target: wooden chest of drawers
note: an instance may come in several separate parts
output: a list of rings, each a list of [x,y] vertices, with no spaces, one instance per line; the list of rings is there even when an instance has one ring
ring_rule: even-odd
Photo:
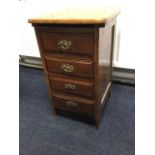
[[[101,110],[105,103],[110,91],[111,84],[112,62],[114,44],[115,24],[116,23],[115,18],[118,14],[118,10],[107,12],[103,10],[100,14],[103,13],[100,18],[93,17],[93,19],[85,17],[76,19],[68,17],[66,12],[61,14],[57,15],[57,14],[46,17],[44,17],[29,19],[29,22],[33,24],[36,34],[41,56],[45,75],[48,86],[49,91],[52,101],[52,108],[54,113],[56,113],[56,109],[60,109],[77,113],[88,116],[95,120],[97,128],[99,125],[101,114]],[[93,14],[97,12],[89,11]],[[65,13],[66,13],[66,17],[64,19]],[[74,17],[75,9],[74,11],[73,15]],[[80,14],[82,14],[80,9]]]

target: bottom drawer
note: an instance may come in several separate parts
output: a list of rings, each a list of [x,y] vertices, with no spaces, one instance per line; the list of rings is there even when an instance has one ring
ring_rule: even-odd
[[[55,107],[58,108],[65,110],[74,112],[79,113],[86,115],[92,115],[90,116],[94,115],[94,101],[82,99],[81,98],[79,99],[68,96],[64,95],[66,96],[62,95],[61,95],[56,94],[52,95],[53,102]]]

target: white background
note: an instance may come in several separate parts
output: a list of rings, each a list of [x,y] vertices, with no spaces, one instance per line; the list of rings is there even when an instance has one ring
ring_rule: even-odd
[[[128,14],[132,13],[131,21],[130,25],[126,24],[127,27],[131,28],[127,33],[133,36],[131,41],[130,48],[134,54],[133,58],[135,62],[136,74],[136,155],[155,155],[155,89],[155,53],[155,23],[154,19],[155,12],[154,5],[153,1],[147,0],[142,1],[138,0],[132,0],[130,4],[130,10]],[[0,1],[0,11],[1,9],[0,18],[1,22],[0,33],[0,47],[1,51],[0,68],[1,73],[0,78],[0,144],[0,155],[19,155],[19,89],[19,76],[18,63],[19,47],[17,34],[19,33],[19,10],[20,10],[18,1],[11,1],[5,0],[4,2]],[[57,6],[64,3],[69,1],[56,1]],[[126,21],[121,21],[125,24],[127,19],[123,19]],[[126,1],[121,3],[126,5]],[[82,4],[86,1],[81,2]],[[52,1],[54,5],[54,1],[50,0]]]

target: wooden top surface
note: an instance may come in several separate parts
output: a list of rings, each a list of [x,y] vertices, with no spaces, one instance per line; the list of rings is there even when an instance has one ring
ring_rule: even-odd
[[[29,23],[38,24],[47,24],[51,23],[56,24],[101,24],[106,23],[117,16],[120,12],[121,11],[117,8],[96,8],[94,9],[69,9],[59,12],[48,14],[47,14],[43,16],[32,18],[28,20]]]

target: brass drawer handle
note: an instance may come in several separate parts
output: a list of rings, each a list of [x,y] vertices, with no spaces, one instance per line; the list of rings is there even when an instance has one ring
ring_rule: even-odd
[[[71,83],[67,83],[63,86],[67,89],[74,90],[76,89],[76,85],[70,84]]]
[[[74,71],[74,66],[67,64],[63,64],[61,67],[61,71],[65,71],[64,72],[70,73]]]
[[[70,48],[72,46],[72,42],[65,39],[63,40],[61,40],[57,42],[58,48],[63,49],[61,50],[66,50]]]
[[[75,106],[75,108],[78,104],[76,102],[72,101],[68,101],[66,102],[68,106]]]

